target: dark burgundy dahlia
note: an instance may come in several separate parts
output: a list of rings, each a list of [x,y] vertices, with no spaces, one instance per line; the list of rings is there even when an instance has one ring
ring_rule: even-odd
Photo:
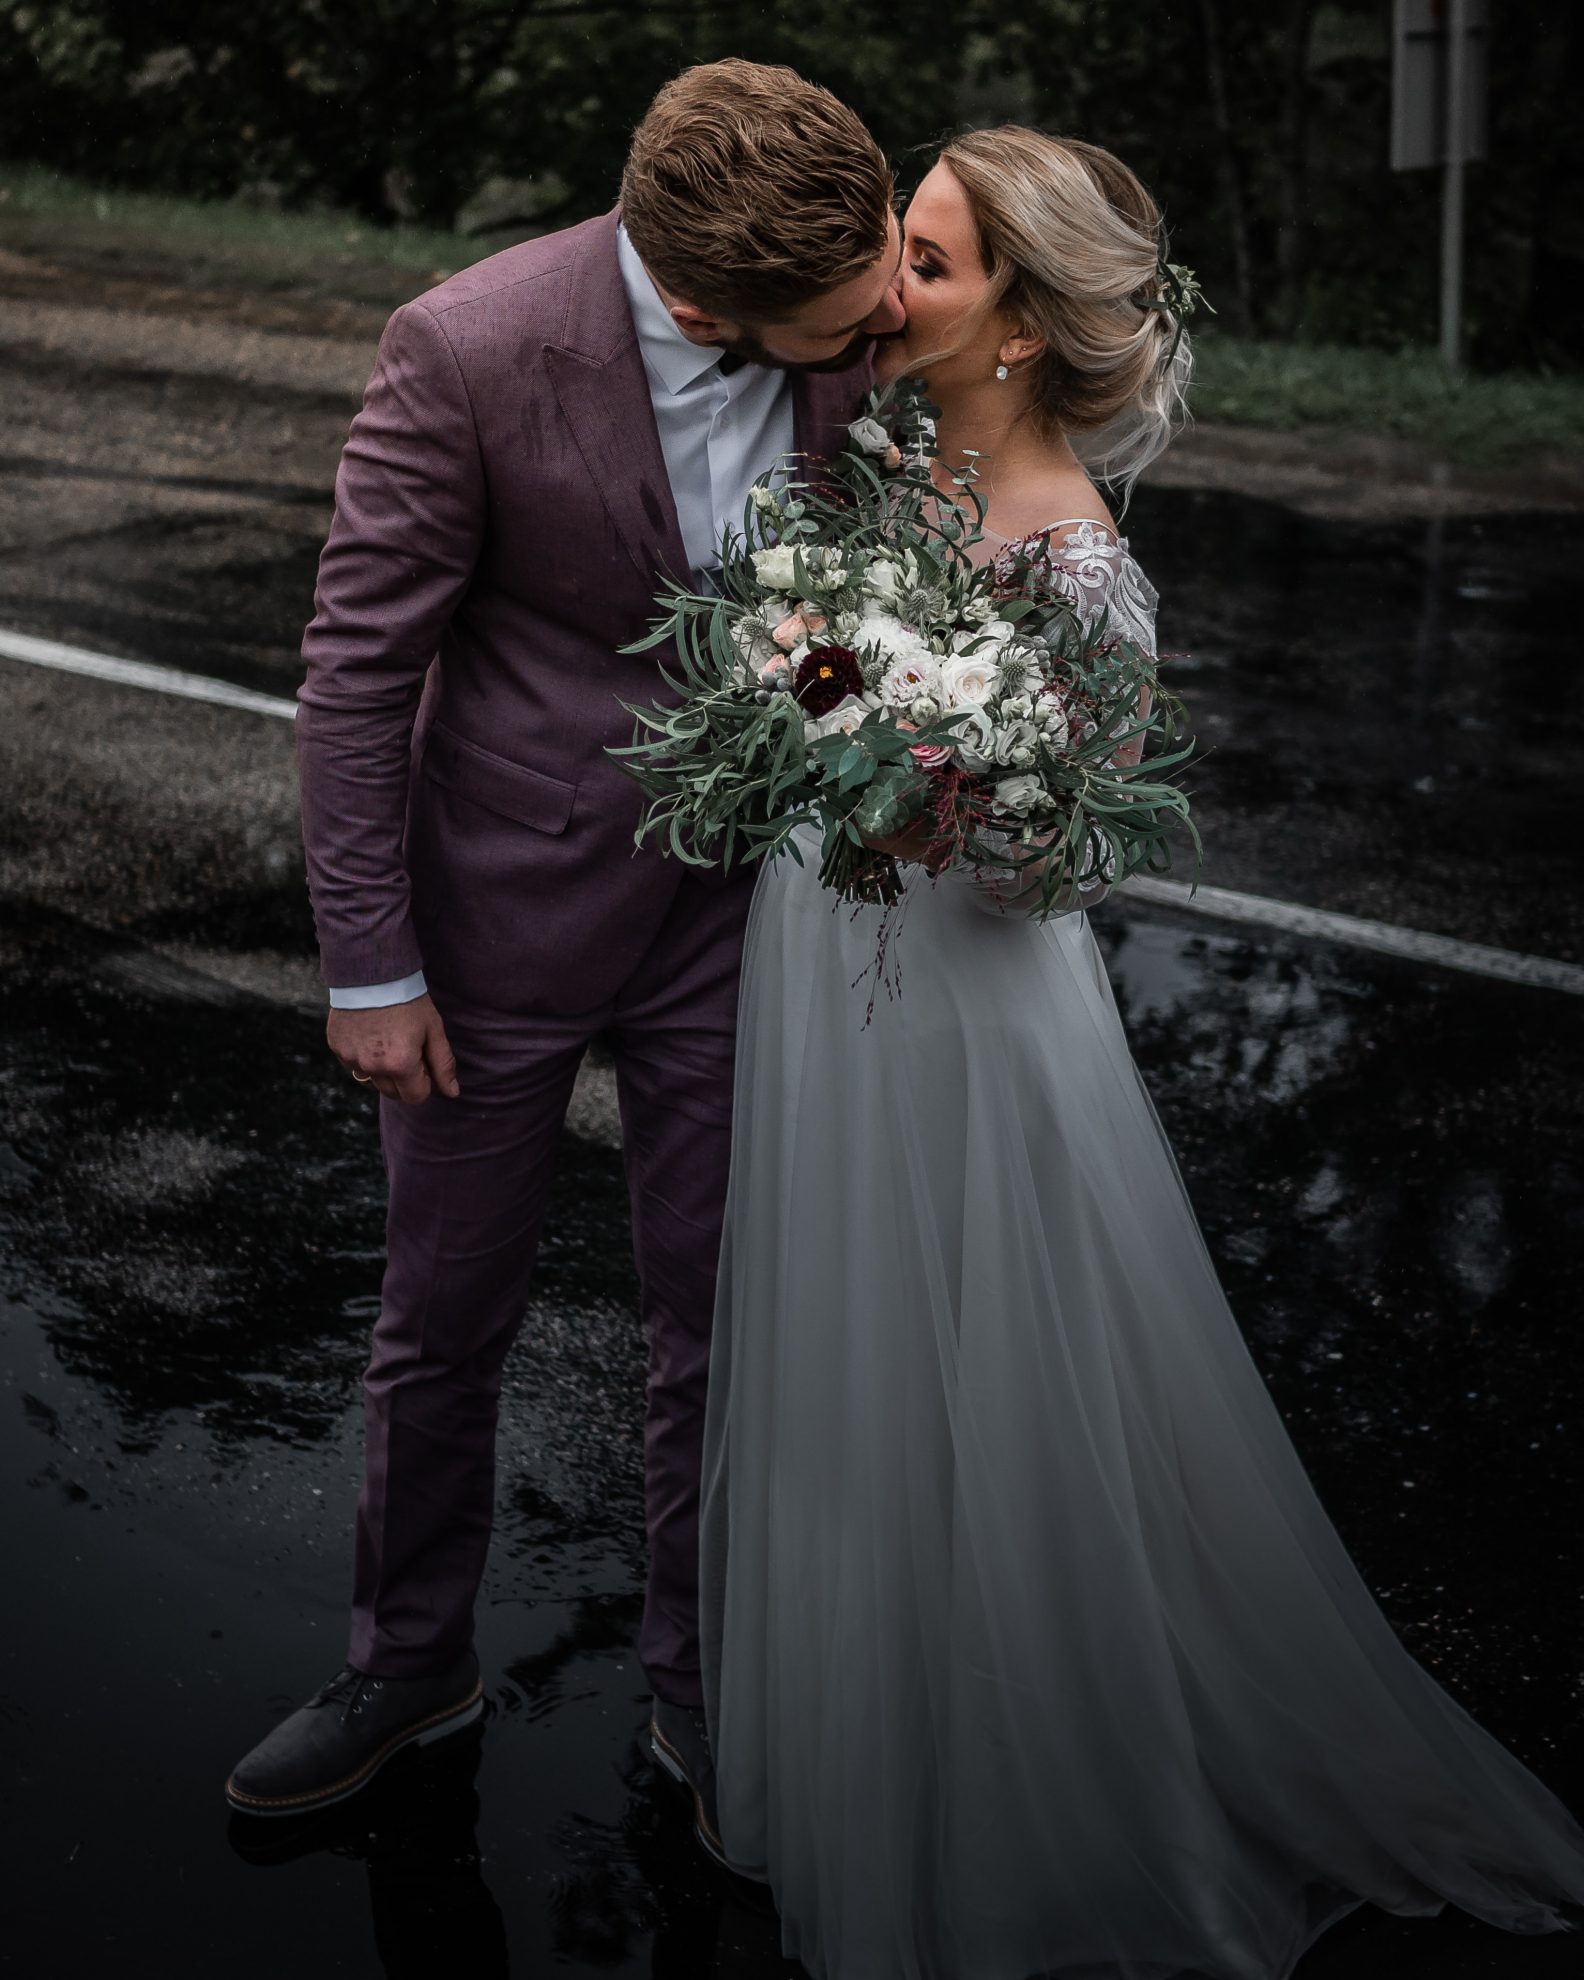
[[[794,696],[809,716],[817,718],[829,713],[850,695],[861,695],[864,687],[862,671],[856,653],[846,647],[827,645],[810,650],[798,667],[793,684]]]

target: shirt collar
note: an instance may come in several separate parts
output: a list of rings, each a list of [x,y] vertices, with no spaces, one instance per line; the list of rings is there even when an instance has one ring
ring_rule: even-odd
[[[687,339],[677,326],[623,226],[618,226],[617,242],[618,262],[643,358],[653,377],[673,396],[677,396],[717,363],[723,352],[720,347],[696,345]]]

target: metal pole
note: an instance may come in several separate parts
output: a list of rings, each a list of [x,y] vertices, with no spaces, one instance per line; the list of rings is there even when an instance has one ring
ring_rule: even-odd
[[[1465,110],[1467,92],[1468,0],[1447,0],[1448,47],[1446,68],[1447,90],[1445,122],[1446,152],[1444,168],[1441,257],[1441,358],[1448,371],[1457,372],[1462,363],[1461,304],[1464,227],[1464,164],[1467,145]]]

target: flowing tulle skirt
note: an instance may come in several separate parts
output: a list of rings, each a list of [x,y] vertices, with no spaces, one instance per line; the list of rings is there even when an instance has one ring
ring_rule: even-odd
[[[742,996],[734,1152],[716,1319],[704,1471],[702,1577],[705,1680],[725,1843],[735,1862],[769,1876],[787,1949],[821,1980],[1282,1980],[1324,1928],[1365,1901],[1409,1915],[1453,1905],[1519,1934],[1569,1928],[1556,1903],[1584,1901],[1584,1829],[1403,1648],[1358,1574],[1315,1494],[1228,1307],[1161,1124],[1132,1059],[1086,916],[1040,925],[987,915],[962,881],[913,879],[895,948],[902,993],[863,1024],[879,911],[835,906],[807,867],[784,858],[762,876],[752,909]]]

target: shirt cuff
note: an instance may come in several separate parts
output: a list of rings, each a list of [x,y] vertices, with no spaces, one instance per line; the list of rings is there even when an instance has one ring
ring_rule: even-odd
[[[329,1002],[333,1009],[367,1009],[388,1007],[412,1001],[426,994],[427,987],[424,972],[419,970],[397,981],[380,984],[329,989]]]

